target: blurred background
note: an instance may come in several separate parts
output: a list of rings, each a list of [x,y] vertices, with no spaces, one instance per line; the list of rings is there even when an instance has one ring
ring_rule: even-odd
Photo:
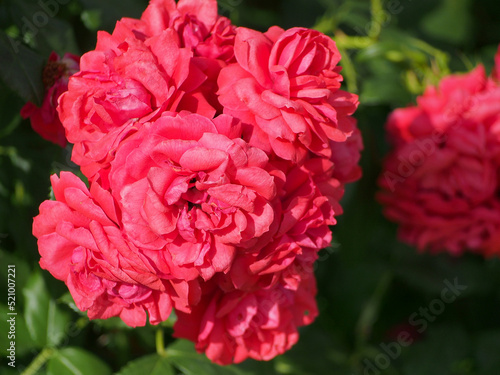
[[[333,37],[341,51],[345,89],[360,95],[360,105],[356,115],[365,145],[362,157],[363,179],[348,187],[343,202],[344,212],[333,229],[334,241],[331,247],[322,251],[317,265],[319,317],[311,326],[302,328],[300,341],[291,351],[269,362],[247,361],[240,365],[220,368],[194,352],[192,345],[186,342],[175,342],[170,336],[173,318],[164,323],[168,353],[175,368],[174,373],[190,375],[216,374],[373,375],[495,375],[500,373],[500,261],[468,254],[460,257],[422,254],[396,240],[396,226],[385,219],[375,198],[377,177],[388,148],[384,131],[385,119],[392,109],[413,103],[426,86],[451,73],[468,71],[482,63],[489,73],[500,39],[500,2],[492,0],[219,0],[220,14],[230,17],[234,24],[264,31],[272,25],[288,28],[296,26],[315,28]],[[49,176],[62,170],[79,172],[70,159],[71,148],[62,149],[40,138],[18,113],[26,101],[40,102],[43,92],[41,69],[51,52],[82,54],[95,47],[97,29],[111,31],[120,17],[139,17],[147,5],[147,0],[57,0],[58,8],[42,8],[49,0],[0,0],[0,280],[0,347],[2,351],[2,374],[107,374],[119,372],[123,375],[170,374],[149,368],[155,362],[155,327],[130,329],[118,320],[90,321],[74,305],[64,285],[39,268],[36,241],[31,234],[32,219],[38,212],[38,205],[49,196]],[[16,369],[8,368],[4,349],[9,348],[7,313],[7,267],[10,263],[16,265],[17,296]],[[35,16],[42,11],[49,16]]]

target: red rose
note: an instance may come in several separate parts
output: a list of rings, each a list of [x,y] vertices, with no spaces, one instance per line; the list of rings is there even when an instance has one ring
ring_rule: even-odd
[[[316,154],[329,157],[332,153],[329,147],[330,141],[345,141],[353,132],[355,123],[351,117],[358,104],[356,95],[339,90],[341,79],[339,63],[340,55],[332,39],[316,31],[303,28],[294,28],[284,31],[274,26],[265,34],[245,28],[238,28],[234,49],[237,62],[226,67],[221,71],[218,82],[219,86],[219,100],[224,108],[224,112],[238,118],[246,125],[244,135],[251,145],[258,147],[268,152],[272,151],[282,158],[296,162],[303,160],[308,150]]]
[[[89,190],[76,176],[65,172],[51,178],[56,200],[43,202],[33,224],[33,233],[38,239],[41,266],[66,283],[78,307],[87,312],[91,319],[118,316],[132,326],[163,322],[173,307],[178,317],[174,335],[190,339],[214,362],[226,364],[251,358],[267,361],[289,349],[298,339],[297,327],[311,323],[318,314],[313,266],[320,250],[330,245],[332,237],[329,226],[335,225],[345,184],[361,177],[358,165],[362,141],[352,115],[358,105],[357,96],[341,91],[340,56],[334,42],[324,34],[300,27],[285,31],[275,26],[263,33],[243,28],[236,29],[227,18],[218,16],[216,0],[152,0],[140,19],[124,18],[117,23],[113,33],[99,32],[95,50],[81,56],[81,70],[70,78],[67,92],[60,96],[58,111],[69,141],[74,144],[72,158],[91,182]]]
[[[174,326],[174,336],[188,339],[195,342],[196,349],[200,352],[204,352],[213,362],[224,365],[232,363],[239,363],[248,358],[259,360],[269,360],[289,350],[298,340],[298,334],[297,327],[311,323],[316,317],[318,312],[315,300],[316,288],[315,280],[312,274],[302,274],[298,290],[290,290],[279,283],[267,289],[260,289],[254,292],[245,292],[237,290],[224,291],[214,284],[206,285],[204,295],[201,301],[193,310],[192,314],[177,313],[178,320]]]
[[[89,191],[83,182],[70,172],[61,172],[61,177],[51,176],[52,184],[57,201],[44,201],[40,207],[40,214],[34,219],[33,233],[38,239],[38,246],[41,257],[40,264],[43,269],[47,269],[52,275],[66,283],[78,307],[83,311],[87,311],[90,319],[105,319],[117,315],[129,326],[144,326],[148,313],[151,324],[156,324],[168,318],[172,307],[171,295],[176,295],[182,288],[159,278],[154,263],[141,253],[134,245],[127,241],[117,224],[118,218],[114,202],[111,196],[95,182]]]
[[[211,106],[216,109],[219,114],[223,112],[215,94],[217,90],[217,78],[222,67],[229,63],[234,62],[234,41],[236,33],[236,29],[226,17],[222,17],[217,14],[217,0],[181,0],[177,3],[173,0],[153,0],[141,17],[141,32],[149,36],[156,35],[167,29],[173,30],[177,37],[179,46],[191,50],[194,56],[193,63],[208,77],[200,89]],[[137,27],[136,21],[132,27]],[[186,110],[190,108],[181,108]]]
[[[318,251],[330,245],[332,238],[329,226],[336,224],[335,215],[342,214],[342,209],[338,202],[343,193],[343,188],[337,180],[331,177],[333,172],[332,163],[323,158],[314,158],[307,161],[300,167],[295,166],[289,162],[275,162],[275,167],[280,166],[281,174],[273,171],[278,188],[278,197],[272,202],[275,213],[277,229],[271,232],[272,236],[259,251],[248,253],[238,253],[229,273],[233,288],[251,291],[257,288],[267,287],[281,278],[284,270],[293,267],[312,269],[312,263],[316,260]]]
[[[177,32],[181,47],[186,47],[191,48],[195,47],[206,38],[213,27],[218,17],[216,0],[181,0],[177,3],[173,0],[152,0],[140,19],[144,22],[150,35],[158,34],[167,29],[171,29]]]
[[[498,125],[500,121],[500,88],[485,76],[484,67],[479,67],[467,74],[451,76],[444,79],[437,88],[431,87],[417,100],[419,105],[394,111],[388,120],[387,129],[395,148],[387,159],[379,181],[382,191],[379,195],[386,216],[400,225],[399,232],[401,239],[422,249],[428,249],[433,252],[446,251],[458,255],[467,250],[490,255],[500,252],[499,180],[498,167],[500,160],[500,142]]]
[[[277,193],[274,178],[267,171],[268,159],[263,151],[249,146],[239,137],[238,125],[230,116],[222,115],[212,121],[198,114],[181,114],[177,117],[163,116],[154,122],[143,126],[139,132],[122,143],[111,166],[110,179],[111,189],[119,201],[124,229],[135,244],[142,248],[156,250],[166,247],[168,255],[163,262],[182,273],[176,276],[182,279],[191,279],[199,275],[208,280],[216,272],[227,272],[232,262],[236,248],[251,249],[269,229],[274,220],[274,212],[270,203]]]
[[[235,62],[234,53],[234,42],[236,34],[236,28],[227,17],[219,17],[208,37],[202,42],[197,45],[195,49],[195,55],[208,58],[220,60],[226,63],[230,63]]]
[[[112,36],[104,32],[99,33],[96,49],[83,55],[81,61],[81,71],[73,76],[69,82],[69,90],[60,98],[59,114],[70,142],[75,144],[73,152],[73,161],[80,165],[84,174],[90,178],[102,168],[107,168],[118,143],[130,133],[132,125],[146,122],[166,111],[188,110],[211,117],[216,113],[199,89],[207,77],[192,61],[192,51],[179,47],[176,32],[168,29],[149,37],[140,32],[141,23],[126,19],[118,22]]]
[[[30,118],[32,128],[41,136],[45,139],[64,147],[66,146],[67,142],[65,134],[65,130],[60,121],[56,110],[59,96],[68,89],[68,81],[70,76],[79,70],[79,63],[80,57],[67,53],[61,58],[53,51],[49,58],[48,62],[43,71],[43,82],[46,90],[42,105],[43,106],[39,107],[29,101],[21,110],[21,116],[25,119]]]
[[[344,142],[339,142],[331,141],[330,146],[332,153],[330,158],[334,165],[333,177],[334,177],[344,184],[356,181],[361,178],[362,173],[359,164],[361,156],[360,152],[363,150],[363,144],[361,136],[361,133],[358,128],[355,128],[352,135]]]
[[[144,32],[148,35],[156,35],[167,29],[172,29],[177,33],[180,46],[195,50],[195,55],[228,61],[234,56],[233,49],[235,29],[227,18],[218,16],[217,0],[181,0],[177,3],[173,0],[152,0],[141,18],[144,23]]]

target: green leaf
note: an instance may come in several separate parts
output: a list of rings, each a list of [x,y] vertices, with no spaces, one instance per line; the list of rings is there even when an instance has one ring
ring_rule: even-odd
[[[19,40],[11,38],[2,31],[0,31],[0,67],[0,76],[10,88],[26,101],[30,101],[40,106],[43,99],[44,91],[42,80],[42,72],[45,61],[43,58],[22,44]]]
[[[422,22],[422,29],[430,36],[440,40],[458,45],[468,40],[472,35],[471,2],[468,0],[444,0],[436,10],[425,17]]]
[[[49,56],[50,52],[55,51],[62,57],[64,53],[68,52],[76,54],[80,54],[79,50],[74,32],[71,26],[68,22],[54,18],[52,18],[43,29],[42,27],[36,39],[37,45],[37,50],[41,51],[44,55]]]
[[[18,153],[17,149],[13,147],[4,147],[0,146],[0,156],[8,156],[13,166],[19,169],[24,172],[28,173],[31,169],[31,165],[29,161],[21,157]]]
[[[81,13],[81,19],[84,24],[86,28],[92,31],[96,31],[99,29],[101,22],[101,11],[97,9],[98,10],[86,10]]]
[[[21,296],[21,292],[25,286],[27,282],[28,278],[30,274],[30,270],[28,264],[24,260],[17,256],[0,248],[0,264],[2,265],[0,268],[0,280],[8,280],[9,276],[9,272],[7,266],[11,265],[15,266],[15,278],[16,300],[16,309],[20,309],[23,303]],[[4,285],[0,285],[0,291],[3,295],[7,295],[7,288],[8,286],[6,282]],[[7,235],[2,235],[0,238],[0,244],[2,241],[3,237],[7,237]],[[11,274],[11,280],[13,275]]]
[[[109,0],[105,1],[99,0],[82,0],[81,2],[84,8],[94,13],[98,12],[100,16],[99,19],[99,27],[107,31],[112,31],[117,21],[124,17],[140,18],[141,14],[145,9],[146,5],[135,0]]]
[[[70,292],[68,291],[58,298],[57,302],[63,303],[69,307],[69,308],[77,313],[81,316],[83,317],[87,317],[87,313],[80,310],[76,305],[72,296]],[[51,192],[53,195],[52,191]]]
[[[23,292],[25,299],[25,317],[28,330],[34,342],[40,347],[52,347],[58,345],[66,336],[66,331],[69,321],[68,315],[59,309],[55,301],[50,296],[40,271],[37,271],[31,275]]]
[[[197,353],[194,347],[194,344],[186,340],[178,340],[166,349],[167,357],[172,364],[186,375],[243,375],[247,373],[234,366],[220,366],[211,362],[205,355]]]
[[[0,113],[2,113],[2,117],[3,121],[0,124],[0,138],[6,137],[10,134],[21,124],[22,120],[20,113],[20,109],[24,103],[15,93],[10,90],[2,80],[0,80]]]
[[[97,319],[93,321],[93,324],[108,330],[119,330],[124,332],[133,330],[134,329],[129,326],[123,322],[123,320],[118,317],[110,317],[112,318],[104,319]],[[83,315],[86,316],[86,313]]]
[[[174,375],[174,371],[167,358],[160,356],[157,354],[150,355],[144,356],[128,363],[117,375]]]
[[[107,375],[112,373],[110,367],[99,358],[93,354],[80,348],[72,347],[67,347],[56,352],[49,361],[47,367],[47,375]]]
[[[411,101],[411,96],[405,88],[401,74],[397,65],[389,61],[381,59],[374,59],[368,63],[372,72],[372,76],[365,79],[361,88],[360,101],[365,105],[394,104],[403,106]]]

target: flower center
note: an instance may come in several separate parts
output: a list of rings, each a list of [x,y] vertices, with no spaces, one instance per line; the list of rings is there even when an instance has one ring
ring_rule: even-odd
[[[43,70],[42,80],[45,87],[48,88],[52,87],[59,78],[61,78],[66,71],[66,64],[55,61],[49,61]]]

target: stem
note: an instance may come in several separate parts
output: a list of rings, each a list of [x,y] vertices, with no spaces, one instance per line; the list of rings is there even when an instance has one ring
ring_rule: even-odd
[[[158,328],[156,332],[156,346],[157,354],[163,357],[166,357],[166,354],[164,340],[164,335],[163,330],[162,328]]]
[[[358,351],[363,349],[363,348],[371,334],[372,328],[378,317],[383,299],[390,286],[392,278],[392,274],[388,272],[382,276],[370,299],[363,310],[356,326],[356,343]]]
[[[385,15],[382,4],[383,0],[371,0],[371,25],[369,33],[368,32],[370,38],[375,40],[379,37],[382,28]]]
[[[51,348],[44,348],[34,359],[30,364],[21,374],[22,375],[33,375],[37,373],[53,355],[55,352],[55,350]]]
[[[345,83],[346,81],[348,91],[356,93],[358,90],[356,73],[355,68],[349,54],[348,55],[347,51],[340,47],[338,47],[340,53],[342,57],[341,64],[343,68],[343,74],[345,78]]]
[[[362,36],[348,36],[338,29],[335,35],[334,39],[336,43],[338,48],[347,49],[363,49],[370,46],[374,44],[374,42],[371,38]]]

